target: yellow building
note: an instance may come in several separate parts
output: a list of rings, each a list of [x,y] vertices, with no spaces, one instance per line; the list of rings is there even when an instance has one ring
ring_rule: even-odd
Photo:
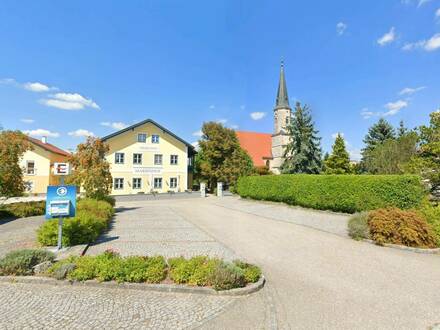
[[[109,145],[110,150],[106,157],[111,167],[111,172],[113,179],[112,195],[119,195],[155,192],[159,193],[174,192],[182,192],[192,187],[192,163],[195,152],[193,146],[152,120],[148,119],[102,138]]]
[[[26,151],[21,160],[20,165],[23,170],[23,178],[27,188],[27,192],[31,193],[40,194],[47,192],[47,186],[58,184],[59,178],[53,175],[52,171],[53,163],[58,162],[66,162],[69,155],[69,153],[47,142],[47,138],[43,137],[41,141],[35,138],[27,137],[32,144],[33,149]]]

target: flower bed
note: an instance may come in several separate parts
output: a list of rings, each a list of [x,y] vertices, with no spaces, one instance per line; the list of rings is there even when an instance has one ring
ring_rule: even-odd
[[[211,287],[217,290],[226,290],[244,287],[248,284],[257,282],[261,277],[261,271],[257,266],[238,261],[228,262],[218,259],[209,258],[205,256],[198,256],[190,259],[180,258],[173,258],[166,260],[163,256],[148,257],[136,256],[122,257],[116,252],[109,250],[102,254],[97,256],[70,257],[54,263],[42,274],[60,280],[66,279],[72,281],[79,281],[96,280],[100,282],[109,281],[115,281],[119,283],[167,283],[184,284],[190,286]],[[1,267],[7,264],[2,260],[10,260],[11,256],[7,255],[4,259],[0,259],[0,275],[32,275],[35,263],[24,263],[19,272],[11,271]],[[41,255],[43,250],[28,250],[34,255]],[[53,261],[52,255],[41,260],[44,261]]]

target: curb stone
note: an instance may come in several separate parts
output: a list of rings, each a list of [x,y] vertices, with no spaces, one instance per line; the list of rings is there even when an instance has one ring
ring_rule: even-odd
[[[395,244],[385,243],[381,245],[377,244],[372,240],[368,239],[362,239],[363,242],[369,243],[375,245],[402,250],[408,251],[411,252],[423,254],[440,254],[440,248],[426,248],[428,249],[421,248],[407,247],[409,246],[399,245]]]
[[[7,283],[45,284],[54,285],[62,285],[81,286],[101,288],[109,288],[128,289],[174,293],[184,293],[199,294],[221,296],[244,296],[258,291],[264,287],[265,281],[264,275],[256,282],[242,288],[238,288],[229,290],[217,291],[211,288],[201,287],[195,287],[171,284],[157,284],[135,283],[118,283],[113,281],[109,282],[99,282],[95,280],[89,280],[84,282],[61,280],[57,280],[52,278],[36,276],[0,276],[0,282]]]

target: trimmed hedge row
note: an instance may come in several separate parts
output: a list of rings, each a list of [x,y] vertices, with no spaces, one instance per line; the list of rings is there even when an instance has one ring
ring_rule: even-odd
[[[45,201],[33,201],[31,202],[22,202],[7,204],[0,206],[0,219],[11,218],[18,218],[34,216],[43,215],[45,214]]]
[[[101,233],[107,228],[114,213],[113,206],[107,202],[102,200],[86,199],[81,199],[77,204],[77,208],[76,217],[64,219],[63,224],[63,233],[62,242],[64,246],[69,246],[90,243],[96,240]],[[57,244],[58,223],[58,219],[52,219],[45,222],[37,231],[37,238],[39,243],[44,246],[53,246]]]
[[[255,176],[243,177],[238,180],[236,190],[241,197],[263,200],[281,202],[316,209],[351,213],[392,206],[404,209],[414,208],[420,205],[426,193],[418,176],[408,175],[315,175],[299,174],[297,175],[287,175]]]

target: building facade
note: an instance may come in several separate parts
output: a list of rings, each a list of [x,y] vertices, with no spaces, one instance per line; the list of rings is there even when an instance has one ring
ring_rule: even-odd
[[[25,152],[20,162],[20,166],[23,170],[23,179],[25,183],[27,192],[33,194],[46,194],[48,185],[55,185],[59,183],[59,177],[53,175],[53,164],[56,162],[67,162],[67,158],[71,154],[47,142],[47,138],[44,137],[40,140],[29,137],[28,138],[32,145],[32,149]]]
[[[102,138],[111,148],[105,158],[110,164],[113,181],[112,195],[121,195],[156,192],[160,193],[185,191],[192,187],[192,173],[193,157],[195,153],[193,146],[152,120],[148,119]]]
[[[290,123],[292,112],[289,102],[283,62],[281,63],[280,74],[276,100],[273,112],[274,128],[273,133],[265,133],[241,131],[236,132],[239,141],[242,148],[246,150],[251,157],[255,166],[265,166],[276,175],[281,173],[280,169],[284,161],[286,147],[289,141],[289,137],[287,133],[287,127]]]

